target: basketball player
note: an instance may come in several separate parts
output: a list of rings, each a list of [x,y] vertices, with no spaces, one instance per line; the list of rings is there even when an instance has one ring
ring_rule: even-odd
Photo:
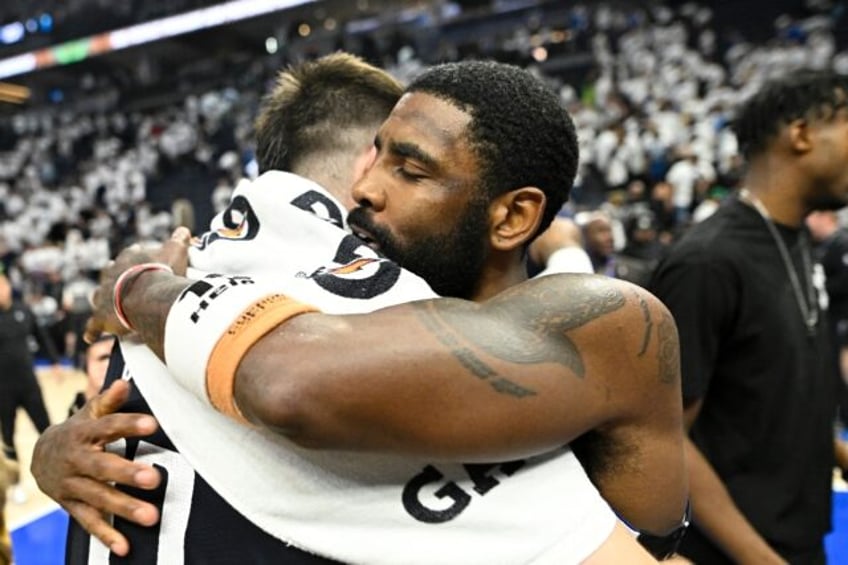
[[[644,304],[645,310],[640,310],[640,314],[641,316],[642,312],[647,312],[650,306],[646,303]],[[137,280],[132,282],[132,286],[134,289],[135,285],[140,281]],[[502,383],[502,385],[506,386],[510,386],[509,385],[508,383]],[[317,275],[316,275],[316,280],[317,280],[321,278]],[[533,447],[530,449],[537,449],[537,447]],[[662,328],[662,324],[659,324],[659,327]],[[322,280],[326,281],[328,279],[320,279]],[[378,263],[382,264],[386,263],[382,263],[378,262]],[[377,270],[380,271],[379,267]],[[509,449],[513,449],[511,448],[506,448]],[[679,516],[677,519],[679,520]]]

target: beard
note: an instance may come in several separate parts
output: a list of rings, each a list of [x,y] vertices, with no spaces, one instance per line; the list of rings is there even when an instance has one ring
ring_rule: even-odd
[[[455,228],[444,233],[427,236],[404,245],[387,229],[374,223],[366,209],[359,207],[350,212],[349,221],[370,233],[379,245],[381,253],[402,267],[423,278],[439,296],[471,299],[480,281],[488,252],[486,242],[488,231],[488,205],[474,201],[470,203],[465,212],[458,220]]]
[[[848,206],[848,198],[829,195],[821,195],[815,197],[808,203],[808,207],[812,210],[819,211],[836,211]]]

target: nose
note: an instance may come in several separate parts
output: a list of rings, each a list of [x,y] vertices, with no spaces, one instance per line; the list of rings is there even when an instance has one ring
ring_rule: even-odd
[[[380,188],[384,185],[380,180],[380,176],[377,167],[371,167],[354,185],[352,189],[352,197],[359,206],[372,209],[376,211],[380,211],[385,207],[386,199],[385,189]]]

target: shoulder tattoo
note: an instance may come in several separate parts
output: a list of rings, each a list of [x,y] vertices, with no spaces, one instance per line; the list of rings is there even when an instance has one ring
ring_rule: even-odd
[[[634,290],[633,292],[637,299],[644,319],[645,327],[645,332],[643,336],[642,344],[640,350],[636,355],[640,357],[645,354],[649,346],[653,328],[653,319],[652,321],[650,310],[647,303],[641,293]]]
[[[579,378],[585,378],[585,368],[581,352],[566,333],[625,306],[625,297],[616,287],[606,284],[600,284],[592,278],[575,277],[566,283],[561,279],[533,281],[514,287],[483,305],[449,302],[443,308],[441,302],[419,303],[417,311],[427,327],[446,345],[452,348],[454,354],[468,369],[469,355],[476,360],[474,375],[481,376],[483,366],[495,374],[473,351],[481,351],[497,359],[516,364],[558,363],[568,368]],[[522,388],[502,390],[508,381],[504,379],[500,382],[500,388],[493,383],[493,387],[500,392],[524,396]],[[482,324],[478,317],[466,315],[473,310],[485,314]]]
[[[658,336],[659,342],[658,353],[659,377],[661,382],[667,384],[676,384],[679,379],[680,355],[677,334],[676,325],[672,316],[667,310],[664,310],[658,326]]]

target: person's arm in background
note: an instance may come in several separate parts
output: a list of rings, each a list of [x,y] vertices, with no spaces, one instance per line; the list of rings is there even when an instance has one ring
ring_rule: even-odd
[[[559,273],[594,273],[591,261],[583,246],[582,235],[580,229],[572,220],[558,217],[554,219],[549,228],[533,241],[528,249],[529,258],[544,269],[535,276],[542,276]]]
[[[746,565],[786,564],[786,562],[773,550],[739,510],[719,476],[694,443],[687,436],[685,446],[689,478],[689,483],[693,520],[701,530],[706,535],[727,554],[735,564]],[[684,409],[684,416],[688,432],[697,417],[702,404],[700,399]]]

